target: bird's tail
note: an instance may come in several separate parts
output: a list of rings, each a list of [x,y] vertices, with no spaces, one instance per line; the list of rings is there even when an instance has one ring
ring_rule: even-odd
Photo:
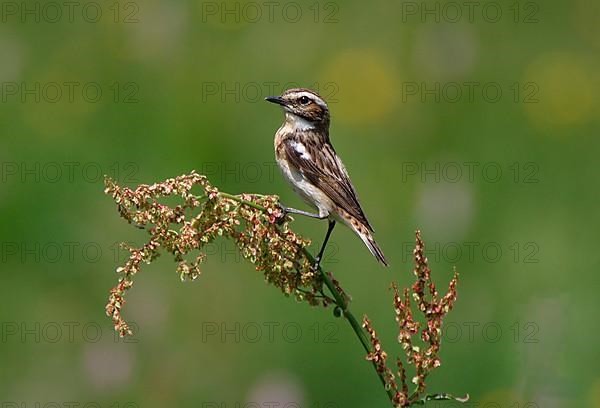
[[[372,232],[365,226],[353,219],[352,221],[348,223],[352,229],[361,239],[367,247],[371,253],[379,262],[385,266],[389,266],[384,254],[377,243],[373,237]]]
[[[382,251],[370,233],[366,234],[361,234],[359,235],[362,240],[375,258],[386,267],[389,265]]]

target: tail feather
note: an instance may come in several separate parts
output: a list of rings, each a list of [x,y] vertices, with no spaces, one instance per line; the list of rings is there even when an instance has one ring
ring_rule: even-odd
[[[382,251],[370,233],[365,234],[358,231],[356,231],[357,234],[361,239],[375,258],[386,267],[389,265]]]
[[[381,249],[373,237],[370,226],[365,225],[346,211],[338,207],[336,213],[337,219],[342,221],[358,235],[374,257],[382,264],[387,267],[389,265]]]

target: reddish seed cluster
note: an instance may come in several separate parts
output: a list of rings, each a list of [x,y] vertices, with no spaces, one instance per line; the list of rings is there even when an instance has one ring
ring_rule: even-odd
[[[450,283],[448,291],[441,299],[431,278],[431,273],[427,259],[424,255],[424,244],[420,235],[420,231],[416,231],[416,245],[413,252],[415,263],[414,272],[416,279],[410,290],[405,288],[401,295],[398,285],[392,283],[393,303],[399,330],[398,340],[406,356],[406,363],[414,366],[415,374],[411,381],[415,386],[414,392],[409,393],[408,384],[406,377],[406,369],[401,359],[397,359],[398,376],[400,380],[400,387],[396,382],[395,377],[385,363],[387,355],[381,348],[381,344],[366,315],[363,321],[363,325],[369,334],[373,351],[367,355],[367,359],[375,362],[378,372],[385,373],[384,377],[387,389],[391,390],[394,394],[393,401],[397,407],[406,407],[422,399],[426,389],[426,378],[433,370],[441,365],[439,354],[441,339],[441,330],[443,319],[452,308],[457,296],[456,288],[458,277],[456,271]],[[411,307],[411,295],[416,304],[419,311],[424,315],[426,322],[421,328],[422,324],[414,319]],[[417,339],[413,338],[420,333]]]
[[[105,193],[111,195],[117,205],[120,215],[129,222],[147,231],[150,237],[147,243],[137,248],[122,245],[131,253],[125,265],[116,269],[121,276],[117,285],[111,291],[105,313],[112,318],[115,328],[122,337],[132,333],[121,314],[125,292],[133,285],[133,277],[140,269],[142,263],[151,263],[162,251],[172,254],[177,264],[176,270],[182,280],[195,280],[201,273],[200,266],[206,255],[202,250],[205,245],[220,237],[233,239],[244,257],[254,264],[257,270],[264,273],[266,281],[278,287],[286,294],[313,305],[330,302],[322,296],[322,279],[314,270],[304,248],[311,242],[293,232],[288,226],[289,218],[283,216],[276,196],[268,196],[244,194],[237,196],[221,193],[209,183],[206,177],[193,172],[188,175],[184,175],[151,185],[141,185],[134,189],[121,187],[108,177],[105,181]],[[179,197],[181,201],[176,207],[167,205],[160,201],[172,196]],[[195,186],[201,188],[200,195],[191,191]]]
[[[362,325],[368,333],[371,340],[372,351],[366,355],[366,359],[374,363],[378,373],[383,377],[387,388],[396,389],[397,385],[395,381],[395,377],[391,370],[387,366],[386,362],[387,358],[387,354],[383,349],[375,331],[366,314],[363,318],[363,323]]]

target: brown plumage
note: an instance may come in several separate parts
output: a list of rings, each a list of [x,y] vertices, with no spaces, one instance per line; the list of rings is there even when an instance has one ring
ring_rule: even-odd
[[[328,107],[323,99],[312,91],[301,88],[287,90],[281,97],[271,97],[266,100],[282,105],[285,111],[286,119],[275,135],[275,149],[277,161],[287,179],[298,193],[310,204],[316,207],[319,211],[318,217],[344,221],[363,241],[373,255],[382,263],[387,266],[387,262],[384,255],[372,236],[373,229],[362,209],[355,189],[342,162],[329,140],[329,127],[330,119]]]

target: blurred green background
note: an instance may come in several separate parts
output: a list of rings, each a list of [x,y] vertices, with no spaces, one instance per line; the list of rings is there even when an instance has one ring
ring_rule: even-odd
[[[197,169],[224,191],[278,194],[287,205],[305,208],[275,168],[272,137],[282,120],[282,112],[262,99],[295,84],[316,89],[329,101],[332,114],[331,139],[350,173],[391,267],[382,269],[348,228],[336,228],[324,263],[353,297],[353,312],[370,316],[392,361],[400,352],[389,284],[394,279],[404,287],[412,282],[410,254],[416,227],[422,230],[434,276],[442,290],[455,266],[461,274],[457,306],[446,319],[441,367],[429,379],[430,392],[470,393],[472,407],[600,407],[598,296],[598,171],[600,7],[592,0],[513,2],[349,2],[164,2],[2,2],[0,19],[1,145],[0,203],[2,216],[0,308],[0,400],[4,407],[58,406],[255,408],[276,407],[385,407],[389,402],[351,329],[330,311],[299,304],[263,282],[262,276],[236,254],[232,242],[216,242],[197,282],[181,283],[168,256],[140,272],[123,314],[136,324],[136,336],[127,342],[115,338],[104,308],[108,291],[118,279],[114,271],[126,256],[116,246],[123,239],[141,243],[146,236],[119,218],[112,200],[103,194],[102,173],[130,186],[157,181]],[[320,245],[327,223],[298,218],[293,227]]]

